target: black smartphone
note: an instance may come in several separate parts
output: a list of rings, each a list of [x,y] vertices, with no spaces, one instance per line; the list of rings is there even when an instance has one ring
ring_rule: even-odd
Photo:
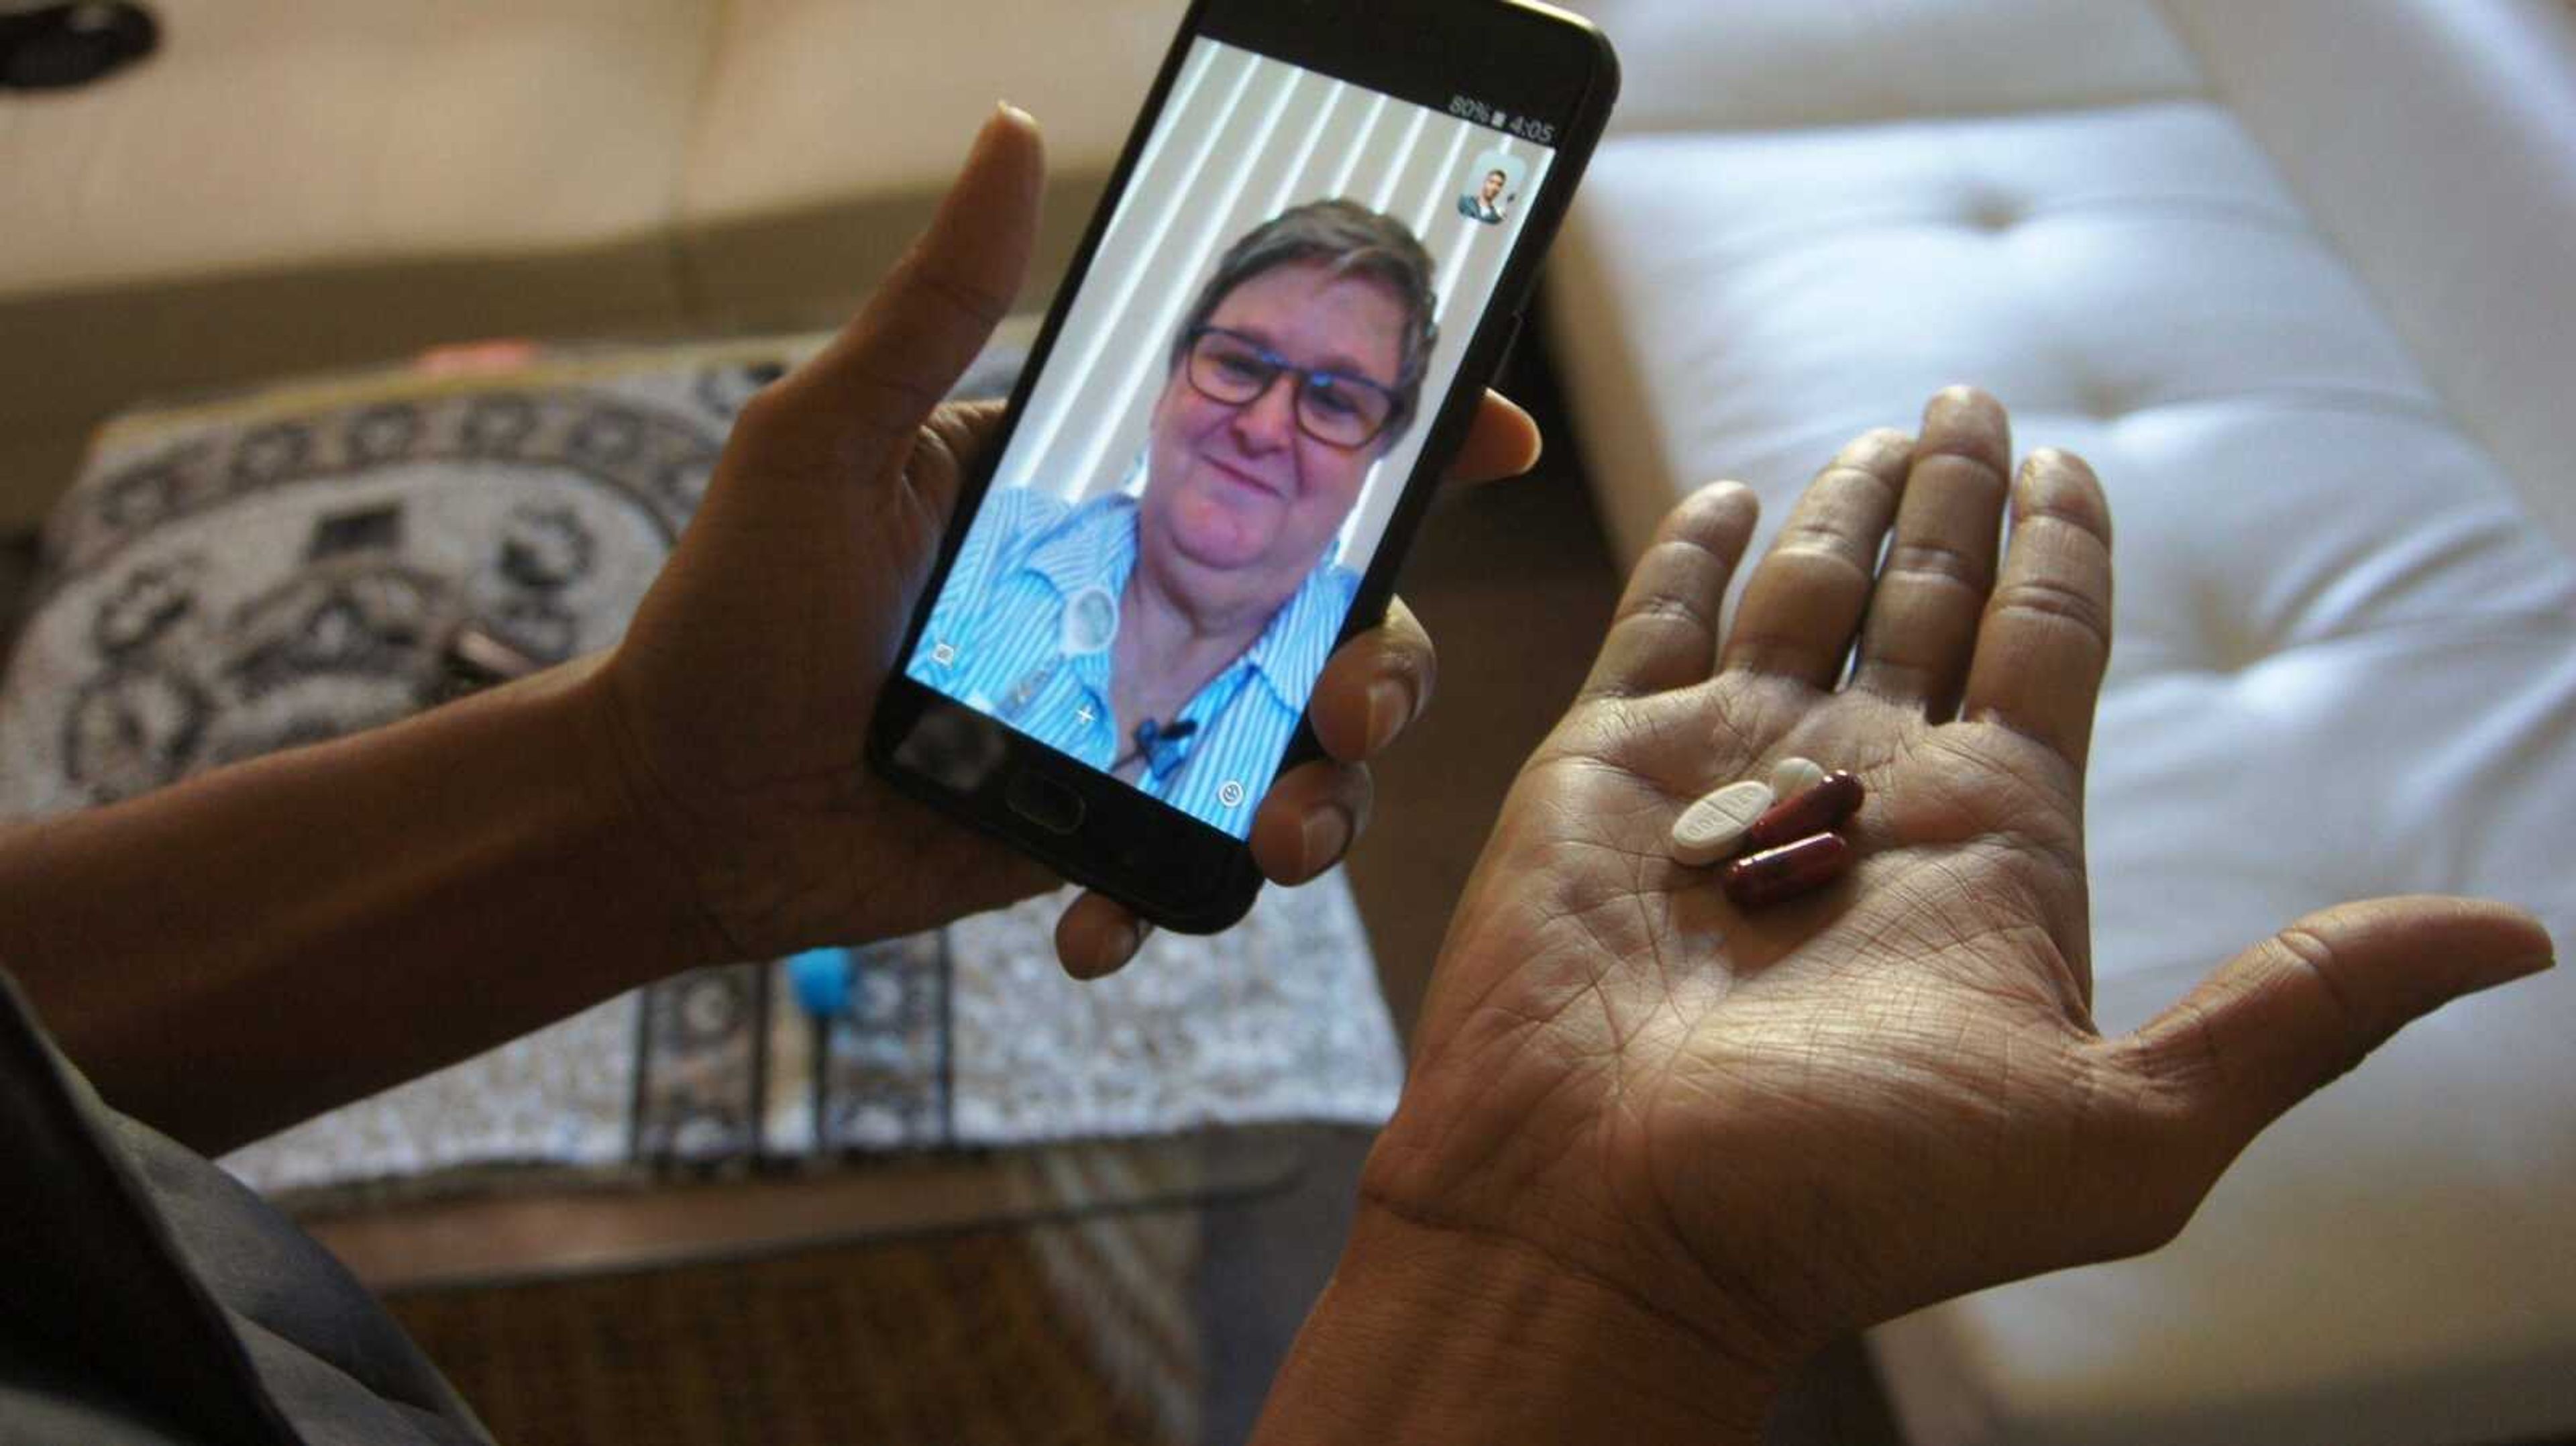
[[[1261,883],[1244,841],[1273,778],[1319,751],[1303,714],[1330,650],[1382,617],[1403,550],[1518,326],[1541,258],[1607,119],[1618,83],[1612,50],[1588,22],[1524,0],[1198,0],[1191,6],[1011,399],[997,443],[967,488],[870,729],[871,760],[898,785],[1178,931],[1212,932],[1241,918]]]

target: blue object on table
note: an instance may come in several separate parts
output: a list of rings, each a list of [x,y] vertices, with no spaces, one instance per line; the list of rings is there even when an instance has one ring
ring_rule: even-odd
[[[797,1003],[809,1014],[818,1018],[837,1018],[850,1012],[856,963],[847,949],[835,946],[806,951],[789,957],[788,968]]]

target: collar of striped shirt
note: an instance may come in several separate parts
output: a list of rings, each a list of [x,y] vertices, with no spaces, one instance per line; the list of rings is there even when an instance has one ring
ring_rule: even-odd
[[[1239,661],[1251,667],[1281,707],[1300,715],[1329,654],[1358,583],[1357,575],[1325,556],[1316,565]],[[1044,578],[1063,598],[1086,586],[1101,585],[1121,599],[1137,559],[1137,499],[1129,494],[1111,491],[1079,504],[1031,550],[1022,566]]]

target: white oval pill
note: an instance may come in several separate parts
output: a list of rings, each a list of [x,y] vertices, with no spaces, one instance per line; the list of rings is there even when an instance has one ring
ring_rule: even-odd
[[[1794,798],[1821,782],[1828,772],[1820,764],[1803,757],[1792,756],[1777,763],[1770,776],[1770,784],[1776,796],[1782,799]]]
[[[1770,808],[1776,797],[1772,788],[1761,780],[1745,780],[1724,786],[1698,799],[1676,819],[1671,829],[1670,848],[1675,860],[1691,867],[1715,862],[1731,855],[1748,826]]]

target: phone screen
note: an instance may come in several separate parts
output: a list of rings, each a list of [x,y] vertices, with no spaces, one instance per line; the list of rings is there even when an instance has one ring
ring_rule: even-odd
[[[1204,36],[1194,40],[1058,330],[1050,353],[904,667],[909,678],[1230,835],[1246,837],[1392,514],[1552,159],[1552,125],[1462,97],[1438,109]]]

